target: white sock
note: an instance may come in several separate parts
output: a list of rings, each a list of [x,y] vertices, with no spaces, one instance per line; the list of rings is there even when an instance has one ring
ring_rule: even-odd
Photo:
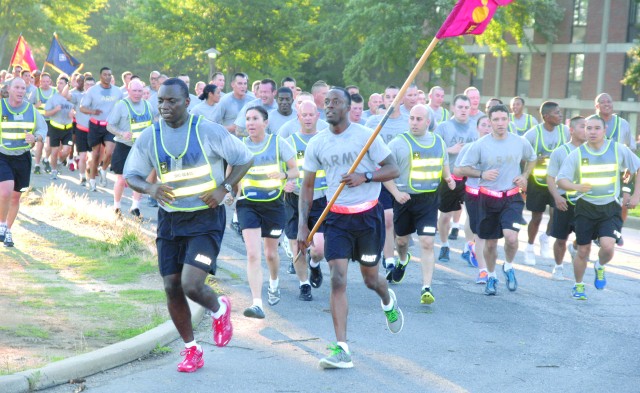
[[[488,272],[488,277],[490,277],[497,278],[495,270],[494,272]]]
[[[279,284],[279,278],[274,279],[276,280],[269,279],[269,286],[271,290],[274,290],[278,288]]]
[[[121,207],[121,203],[120,201],[116,202],[114,200],[114,206],[116,209],[120,209]]]
[[[453,222],[451,228],[454,229],[459,229],[460,227],[459,223]]]
[[[534,245],[532,244],[527,244],[527,246],[526,251],[529,252],[533,252],[534,250]]]
[[[197,344],[196,340],[191,341],[193,342],[185,343],[185,348],[190,348],[194,346],[196,346],[197,350],[201,351],[202,349],[200,345],[198,344]]]
[[[464,247],[463,252],[471,251],[469,245],[468,241],[467,243],[465,243]]]
[[[507,271],[513,269],[513,264],[505,261],[504,264],[504,270]]]
[[[443,243],[442,243],[441,247],[449,247],[449,242],[447,241]]]
[[[394,303],[392,298],[390,298],[390,303],[388,305],[384,305],[381,299],[381,305],[383,310],[385,311],[389,311],[393,309]]]
[[[389,257],[391,258],[385,258],[385,262],[387,266],[387,267],[396,265],[395,264],[395,258],[393,257]]]
[[[310,264],[310,267],[315,268],[316,268],[320,265],[320,261],[316,262],[312,260],[311,260],[309,264]]]
[[[257,306],[261,308],[262,310],[263,306],[262,299],[253,299],[253,304],[251,305],[256,306]]]
[[[310,281],[308,280],[304,281],[305,282],[301,281],[300,282],[300,287],[304,285],[310,285]]]
[[[339,346],[348,354],[350,353],[349,350],[348,344],[344,342],[337,342],[338,347]]]
[[[138,208],[139,208],[139,201],[135,199],[133,199],[132,203],[131,210]]]
[[[211,314],[214,319],[218,319],[219,318],[225,314],[227,310],[227,305],[223,302],[219,301],[219,298],[218,300],[219,306],[219,310],[216,312],[211,312]]]
[[[90,185],[92,188],[95,187],[96,183],[95,177],[94,179],[90,179],[90,181],[89,179]]]
[[[584,283],[583,282],[577,283],[579,282],[575,282],[575,285],[584,285]]]
[[[422,288],[422,290],[430,289],[430,286],[426,285],[425,284]]]
[[[563,264],[562,263],[560,264],[558,265],[557,263],[554,268],[557,269],[563,269]]]
[[[4,222],[0,222],[0,227],[7,227],[7,223],[6,221]]]
[[[597,268],[595,269],[599,269],[603,267],[600,263],[598,259],[594,264],[594,266]]]

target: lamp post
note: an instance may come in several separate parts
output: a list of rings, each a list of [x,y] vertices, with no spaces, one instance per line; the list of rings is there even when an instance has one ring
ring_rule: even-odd
[[[211,48],[203,52],[207,54],[209,61],[209,77],[207,83],[212,79],[214,72],[215,74],[216,68],[215,63],[217,58],[220,53],[216,48]]]

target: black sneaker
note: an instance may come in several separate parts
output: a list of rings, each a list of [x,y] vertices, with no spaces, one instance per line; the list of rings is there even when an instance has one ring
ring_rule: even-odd
[[[14,245],[14,243],[12,239],[12,235],[10,231],[8,229],[5,233],[3,243],[5,247],[13,247]]]
[[[395,264],[393,265],[387,264],[385,269],[386,271],[385,277],[388,282],[391,283],[393,279],[394,272],[396,268]]]
[[[438,259],[441,262],[448,262],[451,260],[450,259],[449,255],[450,251],[449,247],[448,247],[444,246],[446,247],[441,247],[440,252]]]
[[[115,214],[118,218],[122,217],[122,213],[120,208],[116,208],[115,210]]]
[[[139,209],[140,208],[135,208],[131,210],[130,209],[130,214],[136,218],[138,219],[142,219],[141,213]]]
[[[307,257],[308,265],[310,269],[310,275],[309,279],[312,287],[314,288],[318,288],[322,285],[323,279],[323,274],[319,265],[315,268],[310,265],[311,260],[309,251],[308,253],[307,251]]]
[[[300,286],[300,293],[298,297],[300,301],[312,301],[313,298],[311,292],[311,285],[307,284],[304,284]]]
[[[293,263],[294,262],[290,262],[289,267],[288,265],[287,272],[290,274],[296,274],[295,267]]]
[[[230,226],[238,235],[242,236],[242,232],[240,228],[239,223],[236,221],[232,221],[230,225]]]
[[[397,284],[401,282],[405,276],[406,268],[408,264],[411,259],[411,255],[409,252],[407,261],[408,262],[403,265],[399,260],[392,274],[392,281]]]
[[[87,182],[86,178],[81,178],[80,185],[82,187],[86,187]]]
[[[34,174],[37,175],[41,174],[41,170],[39,165],[36,165],[34,169]]]
[[[459,229],[457,228],[452,228],[450,233],[448,237],[449,240],[457,240],[458,238]]]
[[[46,173],[51,173],[51,167],[49,162],[48,161],[44,161],[44,169]]]

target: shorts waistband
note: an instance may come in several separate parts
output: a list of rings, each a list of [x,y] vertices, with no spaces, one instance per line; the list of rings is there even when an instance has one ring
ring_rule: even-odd
[[[470,194],[475,196],[479,195],[479,189],[477,188],[472,187],[467,185],[465,185],[465,191]]]
[[[334,213],[343,214],[354,214],[361,213],[365,211],[369,210],[376,206],[379,200],[371,200],[373,201],[368,201],[357,205],[351,206],[336,205],[336,204],[332,205],[330,211]]]
[[[58,129],[63,130],[67,130],[72,128],[73,126],[73,124],[72,123],[66,124],[59,123],[55,121],[51,120],[50,123],[51,126]]]
[[[498,198],[504,198],[512,196],[517,194],[521,191],[518,187],[505,191],[496,191],[490,190],[484,187],[480,187],[479,189],[479,193],[493,197]]]
[[[458,177],[452,174],[451,173],[451,178],[455,180],[456,181],[461,181],[465,179],[462,177]]]
[[[107,121],[103,121],[97,120],[91,117],[90,122],[96,125],[105,127],[109,124],[108,123]]]

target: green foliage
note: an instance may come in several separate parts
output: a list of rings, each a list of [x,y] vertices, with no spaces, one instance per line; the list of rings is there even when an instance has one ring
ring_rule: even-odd
[[[630,86],[636,94],[640,94],[640,46],[635,46],[628,52],[631,62],[628,68],[622,81],[621,82],[625,85]]]

